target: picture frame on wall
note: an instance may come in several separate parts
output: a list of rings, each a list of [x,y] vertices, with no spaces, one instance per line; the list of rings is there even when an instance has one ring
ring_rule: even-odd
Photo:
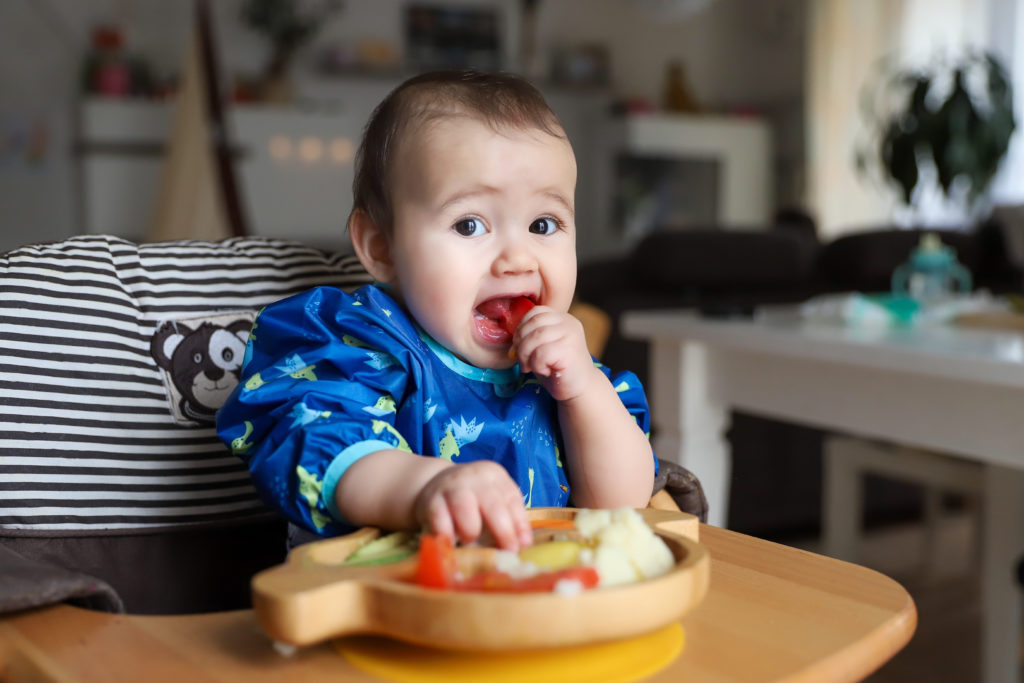
[[[606,46],[592,43],[571,46],[558,46],[553,50],[550,75],[552,82],[565,86],[588,87],[606,87],[610,81],[610,56]]]
[[[420,72],[436,69],[459,68],[473,68],[485,71],[496,71],[502,69],[501,16],[497,8],[473,6],[448,6],[413,3],[406,6],[405,17],[406,66],[411,70]]]

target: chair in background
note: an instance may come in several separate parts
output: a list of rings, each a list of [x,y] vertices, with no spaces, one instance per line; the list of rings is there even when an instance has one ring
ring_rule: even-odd
[[[570,307],[569,313],[578,319],[583,326],[589,353],[595,358],[601,359],[611,331],[611,318],[603,311],[597,307],[584,302],[574,301]]]
[[[829,556],[852,562],[859,562],[859,546],[863,513],[863,477],[868,474],[880,475],[916,484],[924,488],[924,508],[923,513],[924,545],[921,566],[924,577],[933,574],[939,566],[937,538],[943,512],[942,498],[945,493],[961,494],[974,504],[974,531],[972,540],[976,557],[979,552],[980,530],[979,498],[983,488],[983,469],[981,465],[933,452],[837,435],[825,437],[823,449],[822,552]]]

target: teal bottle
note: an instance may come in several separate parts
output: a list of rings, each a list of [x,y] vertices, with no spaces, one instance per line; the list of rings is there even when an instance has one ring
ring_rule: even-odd
[[[948,298],[956,294],[966,294],[972,290],[972,274],[957,261],[955,249],[943,244],[936,233],[924,233],[918,245],[911,254],[907,262],[897,267],[892,274],[891,283],[893,295],[908,296],[924,304]]]

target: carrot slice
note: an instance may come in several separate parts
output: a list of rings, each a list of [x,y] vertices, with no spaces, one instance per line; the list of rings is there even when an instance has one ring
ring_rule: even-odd
[[[570,530],[575,529],[575,524],[573,519],[536,519],[530,521],[531,528],[535,530]]]

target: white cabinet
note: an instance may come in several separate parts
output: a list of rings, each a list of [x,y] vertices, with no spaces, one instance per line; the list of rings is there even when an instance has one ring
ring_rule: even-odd
[[[77,147],[82,209],[81,232],[95,234],[111,234],[135,240],[140,239],[145,233],[155,207],[166,137],[171,127],[172,108],[166,104],[138,101],[90,98],[83,102],[80,109]]]
[[[602,215],[607,216],[606,236],[609,244],[628,244],[655,230],[713,226],[731,229],[762,229],[770,224],[773,207],[772,149],[770,126],[766,121],[749,117],[705,115],[635,114],[609,119],[600,141],[603,149]]]
[[[350,205],[353,159],[362,123],[342,112],[259,106],[236,106],[228,109],[228,121],[242,203],[252,234],[295,239],[319,246],[339,248],[347,244],[344,231]],[[172,127],[174,109],[171,104],[109,99],[88,99],[82,104],[78,145],[85,233],[109,233],[139,241],[145,236],[155,210],[167,138]]]

